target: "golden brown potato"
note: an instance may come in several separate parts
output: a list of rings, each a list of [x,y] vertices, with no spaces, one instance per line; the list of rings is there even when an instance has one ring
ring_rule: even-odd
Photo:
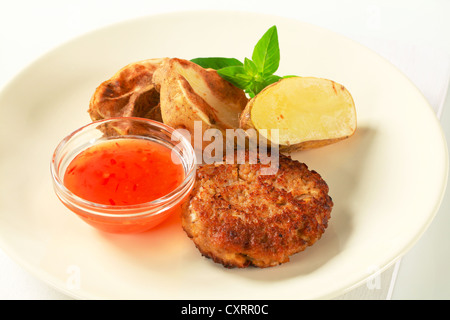
[[[159,104],[159,94],[156,90],[152,82],[153,74],[167,58],[149,59],[128,64],[110,78],[99,85],[91,98],[88,111],[92,121],[122,116],[147,118],[162,122]]]
[[[265,88],[248,103],[240,118],[240,126],[244,129],[254,128],[260,136],[266,138],[269,145],[278,142],[280,152],[288,152],[321,147],[350,137],[356,131],[356,113],[353,98],[344,86],[331,80],[311,77],[292,77],[283,79]]]
[[[224,139],[226,138],[225,129],[239,129],[239,117],[248,101],[244,91],[236,87],[219,76],[214,69],[205,69],[190,61],[176,58],[172,58],[166,61],[153,75],[153,82],[160,95],[161,116],[164,123],[176,129],[187,129],[193,139],[195,122],[197,120],[197,125],[201,124],[201,132],[202,136],[207,129],[218,129]],[[202,140],[202,149],[212,142]]]

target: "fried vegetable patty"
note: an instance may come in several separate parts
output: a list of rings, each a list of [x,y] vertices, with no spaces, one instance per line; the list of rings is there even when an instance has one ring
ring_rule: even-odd
[[[200,167],[197,172],[196,183],[188,201],[183,208],[182,225],[187,235],[191,238],[202,255],[228,268],[253,266],[262,268],[275,266],[289,261],[290,256],[301,251],[314,244],[322,235],[327,227],[333,205],[328,186],[318,173],[308,169],[307,165],[280,154],[278,172],[270,175],[261,174],[264,166],[261,162],[251,164],[247,162],[243,164],[207,164]]]

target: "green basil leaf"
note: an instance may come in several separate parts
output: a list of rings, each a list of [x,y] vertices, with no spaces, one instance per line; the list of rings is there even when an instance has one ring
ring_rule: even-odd
[[[244,62],[244,66],[245,72],[249,75],[253,77],[257,75],[258,71],[258,69],[255,63],[251,60],[247,58],[245,58]]]
[[[243,64],[242,62],[237,59],[233,58],[217,57],[201,57],[199,58],[191,59],[190,61],[195,63],[199,65],[204,68],[211,68],[216,70],[231,66],[242,66]]]
[[[221,77],[246,92],[250,97],[254,97],[267,86],[278,81],[283,78],[294,77],[290,75],[282,77],[273,74],[279,68],[280,58],[280,53],[277,30],[275,24],[265,32],[255,46],[252,55],[252,59],[245,58],[243,63],[237,59],[233,58],[217,57],[201,57],[190,60],[204,68],[211,68],[216,70]]]
[[[281,77],[276,75],[271,75],[269,76],[268,76],[264,78],[264,82],[263,83],[265,87],[280,80],[281,79],[285,77]]]
[[[266,31],[266,32],[257,43],[254,48],[253,52],[252,57],[253,62],[257,65],[258,71],[264,75],[269,75],[274,73],[278,69],[280,60],[280,53],[278,39],[277,29],[275,25]]]
[[[265,83],[260,81],[254,81],[249,85],[249,89],[256,95],[262,90],[266,87]]]
[[[223,78],[238,87],[238,88],[245,89],[251,81],[252,77],[246,74],[243,66],[227,66],[229,67],[222,68],[216,71]]]
[[[248,89],[247,88],[246,92],[249,96],[251,98],[255,97],[256,95],[252,90]]]

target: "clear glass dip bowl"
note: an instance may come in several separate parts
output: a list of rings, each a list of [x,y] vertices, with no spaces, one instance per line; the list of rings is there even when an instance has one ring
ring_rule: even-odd
[[[134,233],[146,231],[156,226],[173,214],[180,214],[182,205],[187,199],[194,185],[196,168],[195,153],[191,144],[184,136],[172,128],[162,123],[148,119],[128,117],[117,117],[93,122],[78,129],[63,139],[55,149],[51,162],[51,172],[55,193],[64,205],[76,214],[87,223],[100,230],[112,233]],[[172,158],[181,161],[185,176],[181,184],[173,191],[155,200],[145,203],[129,205],[110,205],[95,203],[84,199],[71,192],[64,184],[64,175],[69,164],[81,151],[109,139],[147,139],[161,144],[172,150]]]

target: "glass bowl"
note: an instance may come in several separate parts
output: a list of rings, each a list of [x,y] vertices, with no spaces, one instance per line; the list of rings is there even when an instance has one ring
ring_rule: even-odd
[[[181,134],[172,128],[162,123],[147,119],[130,117],[118,117],[93,122],[78,129],[63,139],[55,149],[51,162],[51,172],[55,193],[64,205],[76,214],[87,223],[96,228],[106,232],[115,233],[134,233],[146,231],[156,226],[173,214],[180,214],[182,205],[187,199],[194,185],[196,165],[194,150],[190,142]],[[67,188],[64,183],[64,175],[68,166],[77,155],[88,148],[111,139],[146,139],[163,145],[172,150],[171,156],[173,161],[180,161],[184,170],[184,180],[175,190],[153,201],[129,205],[112,205],[96,203],[79,197]]]

